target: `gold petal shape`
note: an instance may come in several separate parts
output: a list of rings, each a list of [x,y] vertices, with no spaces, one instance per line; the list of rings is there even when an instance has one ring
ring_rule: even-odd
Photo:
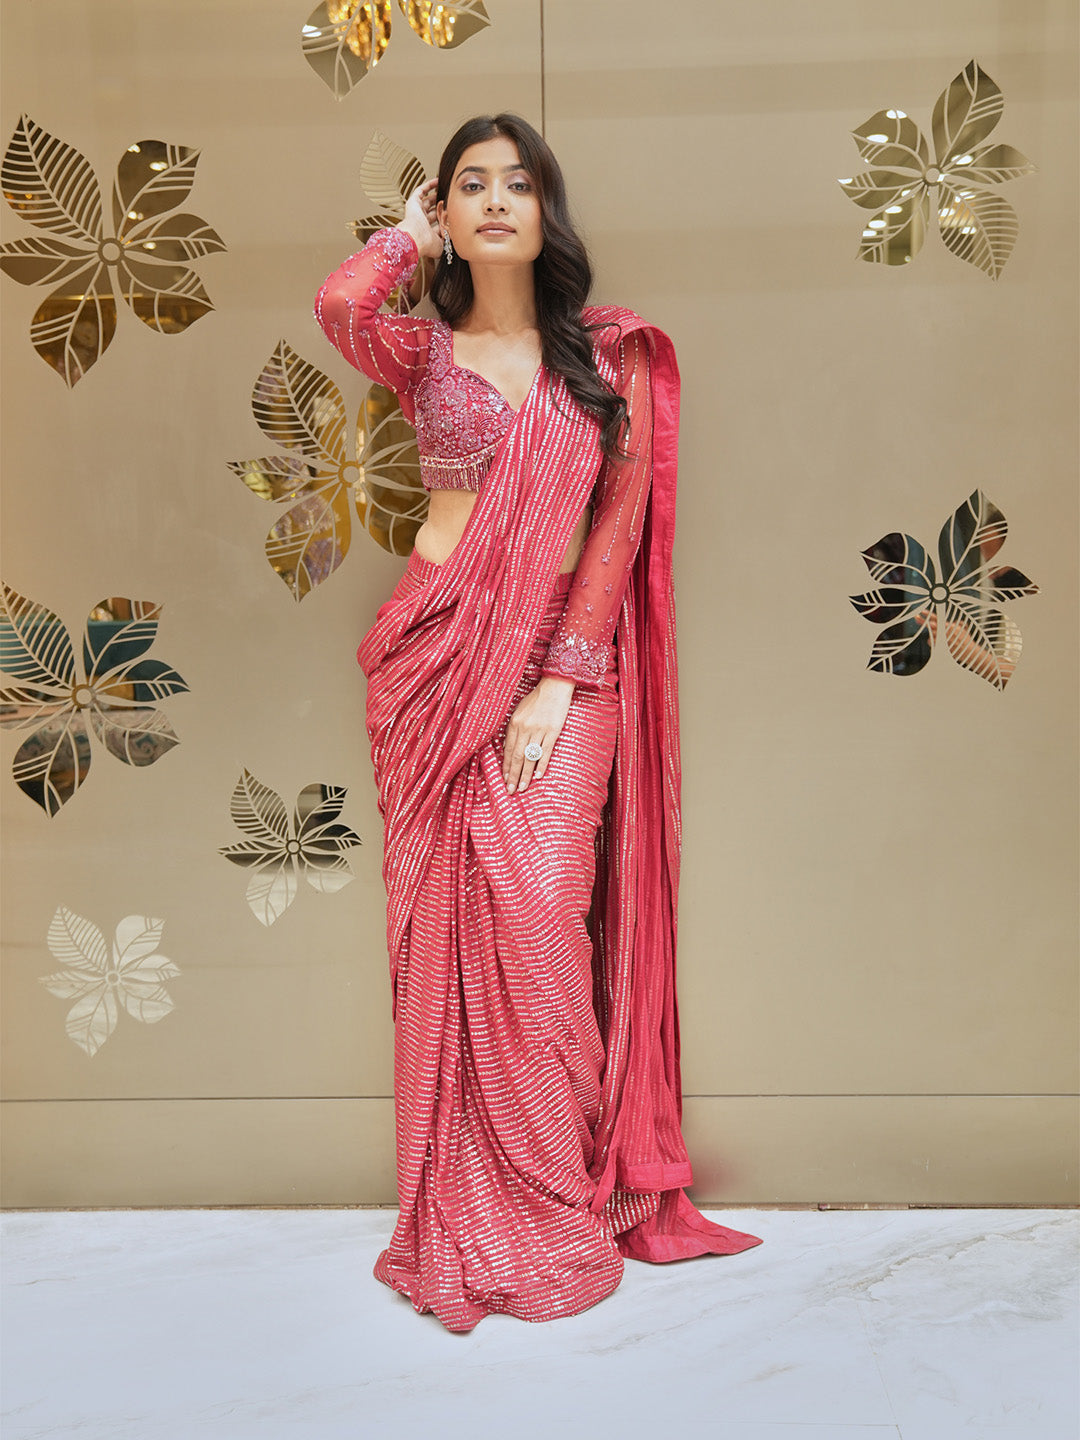
[[[966,187],[954,186],[943,176],[939,186],[938,224],[944,243],[957,256],[987,273],[993,279],[998,279],[1016,243],[1019,227],[1018,215],[1008,201],[995,193]]]
[[[147,709],[133,710],[105,709],[96,704],[89,707],[90,720],[96,735],[114,757],[130,765],[142,768],[154,763],[180,742],[166,715],[162,712]]]
[[[929,197],[925,186],[920,181],[907,197],[885,208],[868,222],[860,241],[859,258],[868,262],[895,265],[908,263],[922,248],[929,222]]]
[[[491,23],[482,0],[459,0],[455,3],[442,3],[438,0],[398,0],[399,6],[413,31],[428,44],[437,48],[454,48]]]
[[[851,133],[863,159],[878,166],[910,169],[920,174],[931,163],[928,145],[917,124],[905,113],[894,110],[884,110],[876,113]]]
[[[391,0],[323,0],[311,14],[302,29],[301,38],[303,54],[315,72],[339,100],[343,99],[378,62],[389,44],[391,29]]]
[[[301,601],[332,574],[343,561],[351,542],[351,516],[345,486],[336,478],[332,483],[306,496],[277,521],[267,536],[265,550],[270,565],[288,587],[297,601]]]
[[[403,219],[407,197],[425,180],[425,169],[416,157],[390,139],[377,127],[363,155],[360,167],[360,182],[366,194],[387,217],[392,216],[391,225]]]
[[[125,254],[122,265],[117,268],[117,288],[138,318],[151,328],[165,334],[180,333],[214,307],[198,276],[185,266],[156,265]]]
[[[0,245],[0,269],[21,284],[26,285],[55,283],[72,275],[87,265],[87,253],[60,240],[45,236],[30,236]]]
[[[98,289],[105,267],[95,259],[85,270],[70,277],[39,306],[31,322],[31,343],[44,360],[64,378],[69,387],[73,387],[100,358],[113,339],[116,325],[116,302],[106,288]]]
[[[62,621],[44,606],[21,595],[5,583],[0,590],[0,669],[14,678],[34,684],[69,689],[75,682],[74,656],[70,637]]]
[[[320,470],[318,464],[296,453],[252,460],[227,462],[229,468],[260,498],[276,502],[295,500],[337,478],[335,474]]]
[[[162,606],[158,602],[129,600],[122,606],[128,613],[120,619],[98,620],[95,615],[120,607],[111,606],[107,598],[93,608],[87,622],[83,644],[83,661],[89,684],[94,685],[125,663],[135,660],[150,648],[156,638]]]
[[[286,449],[294,449],[315,457],[327,456],[336,471],[346,462],[345,443],[346,411],[341,392],[329,377],[298,354],[282,339],[261,373],[253,391],[252,405],[255,421],[270,440]]]
[[[91,754],[85,719],[81,712],[67,710],[48,721],[25,740],[14,757],[13,773],[17,786],[41,807],[51,819],[72,798],[89,773]]]
[[[256,918],[265,926],[273,924],[294,901],[298,888],[298,879],[295,865],[291,856],[287,856],[275,867],[258,870],[250,877],[246,892],[247,902]]]
[[[1003,610],[982,602],[975,602],[955,594],[950,596],[945,605],[945,632],[949,651],[958,664],[992,684],[998,691],[1003,691],[1014,671],[1021,653],[1022,639],[1020,629]]]
[[[198,259],[207,254],[224,251],[226,247],[220,236],[199,216],[188,213],[179,213],[153,219],[145,224],[139,224],[127,235],[128,253],[159,262],[177,264]]]
[[[304,865],[304,878],[311,887],[320,893],[327,894],[337,893],[355,878],[354,873],[345,855],[339,853],[332,856],[320,857],[317,864],[309,862]]]
[[[989,144],[970,152],[963,162],[957,161],[951,166],[950,178],[958,184],[965,181],[980,185],[1002,182],[1037,172],[1037,167],[1015,148],[1006,144]]]
[[[1007,521],[1003,513],[978,487],[954,512],[941,528],[938,540],[938,551],[942,581],[950,587],[963,582],[969,575],[983,571],[986,562],[995,556],[1004,544],[1008,533]]]
[[[140,140],[129,146],[119,162],[113,188],[113,221],[116,235],[124,239],[140,221],[172,210],[185,201],[192,187],[200,150],[174,145],[155,139]]]
[[[427,515],[428,499],[419,477],[419,461],[415,432],[405,419],[394,393],[382,385],[372,385],[367,393],[358,421],[357,442],[360,477],[354,494],[360,523],[384,549],[395,555],[406,555],[411,551],[416,534]]]
[[[973,58],[959,74],[955,76],[936,101],[932,118],[932,129],[938,168],[947,169],[955,158],[971,150],[988,136],[1002,114],[1004,102],[1000,89]]]
[[[260,782],[245,768],[234,790],[230,803],[230,814],[235,824],[242,830],[268,845],[267,859],[275,857],[289,838],[289,825],[286,807],[277,792]]]
[[[930,660],[937,631],[937,613],[934,607],[928,605],[926,609],[892,624],[878,634],[873,644],[867,668],[878,673],[909,675],[919,673]]]
[[[36,686],[15,686],[0,688],[0,729],[23,729],[36,724],[69,708],[70,696],[59,697]]]
[[[855,177],[839,181],[846,194],[857,204],[864,208],[872,209],[896,203],[921,186],[922,182],[916,177],[901,171],[885,169],[870,169]]]
[[[92,167],[78,151],[51,135],[23,113],[9,143],[0,171],[6,200],[16,212],[31,223],[56,234],[97,244],[101,237],[102,216],[100,191]]]

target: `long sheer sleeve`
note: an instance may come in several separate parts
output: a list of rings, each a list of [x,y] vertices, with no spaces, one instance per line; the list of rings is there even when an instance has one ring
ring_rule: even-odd
[[[599,689],[610,659],[614,631],[630,571],[639,547],[652,469],[653,415],[648,341],[640,331],[632,331],[620,345],[621,373],[618,388],[627,401],[630,424],[621,447],[633,456],[626,461],[604,459],[596,481],[593,520],[566,600],[566,606],[553,632],[540,673],[561,676],[592,689]]]
[[[397,284],[405,292],[419,262],[418,248],[409,233],[395,227],[375,231],[362,250],[351,256],[327,278],[316,295],[314,315],[329,340],[351,364],[374,381],[387,386],[400,395],[407,393],[418,383],[426,367],[431,322],[401,314],[382,313],[381,308]]]

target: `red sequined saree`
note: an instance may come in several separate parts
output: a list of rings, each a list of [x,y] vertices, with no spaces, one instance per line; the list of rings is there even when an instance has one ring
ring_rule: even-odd
[[[559,567],[602,460],[596,423],[545,369],[502,439],[458,546],[441,566],[415,556],[357,650],[368,682],[367,725],[385,834],[384,873],[394,1021],[399,1220],[374,1273],[452,1330],[468,1330],[492,1310],[538,1321],[579,1312],[611,1292],[621,1280],[624,1256],[654,1262],[741,1251],[761,1241],[706,1220],[682,1191],[693,1177],[683,1138],[675,973],[680,847],[680,750],[672,550],[675,518],[679,376],[670,338],[627,309],[587,308],[599,372],[615,383],[619,334],[641,328],[650,342],[654,427],[650,494],[615,633],[616,686],[577,690],[546,775],[523,792],[509,793],[502,779],[502,737],[514,705],[534,683],[569,579]],[[542,794],[558,794],[560,745],[595,792],[598,828],[562,822]],[[596,865],[590,926],[580,886]]]

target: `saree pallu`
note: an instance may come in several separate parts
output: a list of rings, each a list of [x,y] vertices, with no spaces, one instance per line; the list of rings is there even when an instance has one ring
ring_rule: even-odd
[[[682,1136],[675,964],[680,833],[680,780],[674,595],[671,575],[679,384],[672,342],[631,312],[608,307],[584,312],[586,321],[648,332],[654,399],[653,473],[641,540],[620,610],[611,665],[597,692],[577,686],[543,778],[511,794],[502,779],[502,739],[515,704],[536,685],[543,655],[574,575],[558,569],[600,464],[598,426],[571,397],[561,377],[543,373],[502,440],[457,547],[440,566],[416,554],[360,644],[357,657],[368,678],[367,724],[384,831],[384,872],[394,1025],[399,1219],[374,1274],[453,1330],[469,1330],[489,1311],[542,1321],[585,1310],[619,1285],[625,1256],[656,1262],[747,1249],[759,1238],[709,1222],[682,1192],[693,1176]],[[617,375],[616,333],[595,347],[598,371],[612,382]]]

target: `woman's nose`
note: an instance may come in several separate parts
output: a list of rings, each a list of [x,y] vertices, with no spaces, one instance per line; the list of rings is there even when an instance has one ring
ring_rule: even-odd
[[[504,198],[502,193],[496,184],[491,191],[486,208],[491,209],[505,209],[506,207]]]

